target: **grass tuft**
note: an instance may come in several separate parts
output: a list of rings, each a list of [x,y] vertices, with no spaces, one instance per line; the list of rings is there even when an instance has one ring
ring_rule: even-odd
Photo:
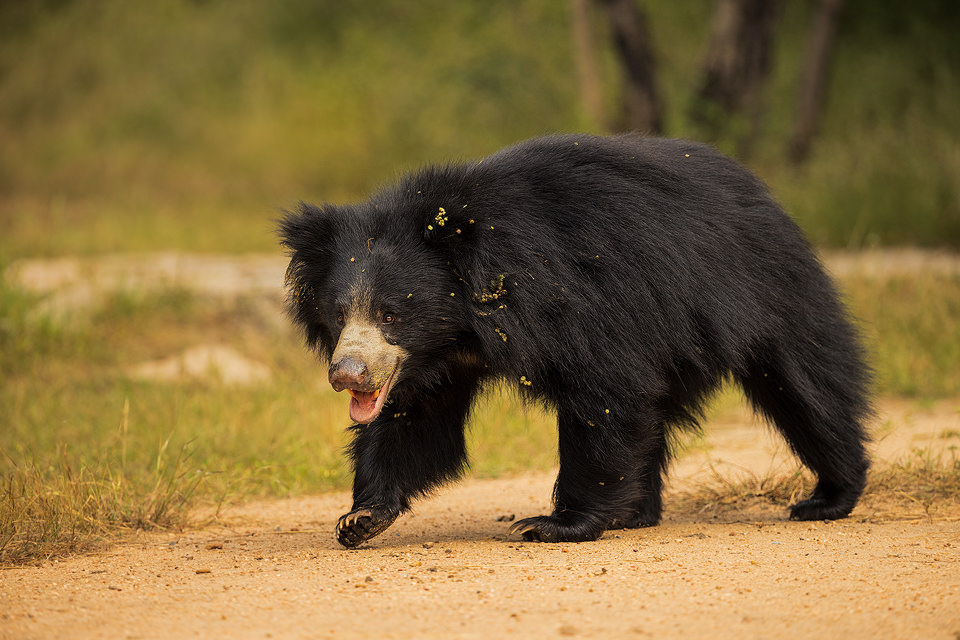
[[[84,463],[62,446],[56,456],[46,463],[10,461],[10,467],[0,481],[0,565],[20,563],[87,550],[125,530],[143,530],[176,528],[186,524],[190,506],[197,495],[206,474],[187,466],[189,456],[183,448],[171,459],[163,445],[151,473],[140,475],[115,469],[107,462]]]
[[[905,460],[879,467],[870,474],[865,492],[867,508],[873,511],[870,519],[897,519],[954,514],[960,514],[960,457],[953,451],[948,459],[945,454],[935,455],[925,449],[917,449]]]
[[[951,517],[960,514],[960,459],[953,453],[948,460],[942,455],[936,456],[925,450],[918,450],[905,460],[876,465],[869,473],[865,492],[852,516],[871,521],[883,521],[942,516]],[[800,467],[790,472],[764,475],[748,474],[737,479],[726,478],[715,470],[711,481],[693,491],[680,493],[670,499],[671,512],[702,515],[721,520],[755,519],[758,514],[766,514],[772,510],[781,510],[811,494],[816,483],[812,475]]]
[[[746,472],[735,480],[725,476],[711,466],[712,476],[710,480],[693,491],[682,492],[668,500],[672,510],[686,514],[695,514],[699,517],[708,516],[714,519],[727,519],[731,517],[744,517],[750,514],[795,503],[812,490],[815,484],[813,478],[801,467],[791,472],[762,475]]]

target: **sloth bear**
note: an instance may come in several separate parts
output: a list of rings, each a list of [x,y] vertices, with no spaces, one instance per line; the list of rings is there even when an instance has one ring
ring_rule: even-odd
[[[554,135],[521,143],[476,162],[426,167],[356,205],[301,205],[279,221],[279,235],[291,258],[287,274],[290,315],[329,369],[329,381],[336,391],[348,390],[353,436],[349,451],[355,473],[352,510],[340,518],[335,532],[341,545],[352,548],[384,531],[417,498],[461,474],[467,463],[464,431],[470,408],[484,384],[502,380],[558,412],[559,464],[552,514],[520,519],[510,530],[524,539],[547,542],[595,540],[607,529],[654,526],[660,521],[662,478],[669,463],[669,444],[680,428],[696,426],[706,399],[726,379],[732,379],[818,479],[812,495],[791,507],[790,518],[804,520],[838,519],[849,514],[863,491],[868,464],[864,420],[870,415],[869,372],[859,340],[832,283],[800,231],[756,176],[710,147],[686,141],[625,136]]]

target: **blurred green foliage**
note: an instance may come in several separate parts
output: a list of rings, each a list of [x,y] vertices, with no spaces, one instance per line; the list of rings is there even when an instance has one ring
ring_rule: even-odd
[[[524,138],[553,131],[600,130],[582,111],[578,96],[568,3],[555,0],[475,0],[463,2],[376,0],[350,4],[328,0],[158,0],[149,4],[111,0],[25,0],[0,6],[0,255],[0,261],[18,256],[164,248],[217,251],[272,250],[271,217],[297,200],[354,200],[401,171],[426,162],[475,157]],[[842,22],[827,114],[813,160],[797,172],[783,160],[812,3],[787,3],[778,32],[776,66],[767,94],[768,112],[753,164],[818,243],[845,246],[884,244],[960,245],[960,60],[953,38],[960,27],[958,4],[932,0],[907,3],[850,0]],[[698,137],[685,115],[697,78],[713,4],[709,0],[646,4],[657,54],[669,136]],[[595,16],[607,112],[614,115],[619,103],[619,75],[601,15]],[[719,146],[730,152],[740,123],[733,118]]]

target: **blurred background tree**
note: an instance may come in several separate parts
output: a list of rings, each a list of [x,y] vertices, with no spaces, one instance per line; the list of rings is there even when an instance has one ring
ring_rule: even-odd
[[[706,53],[703,60],[700,84],[693,97],[690,110],[691,119],[702,129],[706,140],[713,141],[729,130],[734,114],[746,112],[748,123],[746,130],[737,135],[737,153],[743,160],[748,158],[759,132],[763,115],[762,96],[773,62],[775,28],[782,4],[779,0],[717,0],[711,24]]]
[[[663,134],[662,106],[656,80],[654,48],[646,14],[634,0],[598,0],[606,12],[615,50],[623,72],[623,85],[622,92],[623,116],[614,120],[623,120],[613,128],[621,130],[630,130],[655,135]]]
[[[835,43],[839,14],[846,0],[821,0],[811,28],[797,99],[797,113],[789,148],[789,159],[796,164],[806,161],[825,106],[831,58]]]
[[[960,46],[960,5],[952,0],[846,0],[801,1],[707,0],[663,4],[639,0],[472,0],[460,2],[383,0],[348,3],[325,0],[157,0],[149,4],[110,0],[23,0],[0,5],[0,263],[21,256],[169,248],[211,251],[275,251],[271,228],[276,209],[303,200],[353,200],[402,171],[426,162],[472,158],[527,137],[557,131],[607,132],[629,128],[711,141],[757,170],[818,244],[852,247],[897,244],[960,247]]]

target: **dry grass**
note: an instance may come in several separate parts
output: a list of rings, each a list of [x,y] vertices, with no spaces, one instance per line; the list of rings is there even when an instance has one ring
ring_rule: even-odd
[[[870,474],[863,504],[869,519],[911,519],[919,517],[960,517],[960,458],[954,452],[949,460],[931,455],[924,451],[919,451],[905,461],[879,467]]]
[[[954,454],[948,459],[920,450],[905,460],[877,465],[869,473],[866,489],[852,517],[864,520],[877,521],[911,519],[927,517],[960,517],[960,458]],[[724,521],[754,520],[783,512],[785,508],[812,492],[816,481],[806,470],[799,467],[791,472],[761,476],[752,474],[732,481],[715,471],[712,481],[694,491],[678,493],[669,500],[670,512],[681,517],[707,518]]]
[[[2,478],[0,489],[0,565],[17,564],[86,550],[127,530],[181,527],[186,524],[191,502],[204,478],[204,473],[187,470],[185,450],[168,460],[164,445],[157,457],[154,470],[138,479],[121,469],[113,469],[106,461],[91,465],[74,462],[64,446],[55,460],[45,467],[32,463],[11,463],[11,469]]]
[[[789,473],[761,475],[746,473],[735,479],[728,478],[714,468],[711,480],[691,491],[682,491],[665,501],[669,512],[683,518],[723,520],[757,519],[795,502],[814,488],[813,478],[800,467]]]

